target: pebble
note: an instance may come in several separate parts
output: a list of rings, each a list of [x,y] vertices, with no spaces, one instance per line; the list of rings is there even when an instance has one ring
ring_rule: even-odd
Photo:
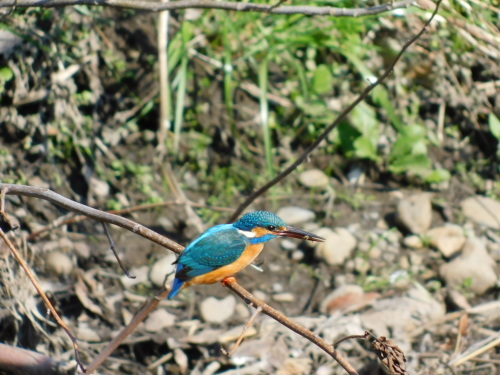
[[[419,249],[423,247],[423,244],[420,236],[416,235],[409,235],[411,236],[407,236],[403,239],[403,243],[406,247],[415,249]]]
[[[463,248],[460,256],[440,267],[440,274],[447,284],[453,287],[462,287],[470,279],[470,290],[477,294],[481,294],[496,284],[497,278],[495,269],[496,263],[493,258],[489,255],[484,244],[481,240],[476,238],[467,240]]]
[[[500,202],[491,198],[479,196],[470,197],[461,202],[461,207],[464,214],[467,218],[491,228],[496,229],[500,229]]]
[[[320,228],[316,234],[325,238],[325,242],[319,243],[317,244],[315,254],[317,258],[322,260],[331,265],[342,265],[351,255],[356,246],[357,242],[354,236],[349,231],[344,228],[338,228],[334,231],[328,228]]]
[[[466,239],[461,228],[456,225],[449,225],[445,226],[433,228],[426,232],[426,235],[429,239],[430,243],[433,247],[437,249],[446,257],[450,257],[461,249],[464,244]]]
[[[85,242],[75,242],[74,245],[74,250],[78,257],[84,259],[90,257],[91,253],[91,248],[89,244]]]
[[[173,326],[175,323],[176,316],[170,313],[163,309],[157,309],[151,313],[145,321],[144,326],[145,330],[149,332],[157,332],[165,328]]]
[[[236,306],[235,311],[238,316],[243,319],[248,319],[250,316],[250,312],[248,306],[244,304],[240,303],[239,302]]]
[[[224,322],[233,316],[235,311],[236,304],[236,300],[233,295],[229,295],[222,299],[217,299],[213,297],[209,297],[202,301],[200,305],[200,313],[205,322],[211,323],[215,323],[219,324]]]
[[[329,315],[336,311],[344,312],[359,309],[380,296],[377,294],[365,294],[361,286],[348,284],[339,287],[325,297],[320,306],[320,312]]]
[[[108,183],[95,177],[96,176],[91,176],[89,186],[90,190],[96,197],[103,198],[108,196],[110,191],[110,187],[109,187]]]
[[[136,277],[133,279],[129,278],[125,275],[121,276],[120,280],[123,286],[127,289],[135,285],[142,283],[147,283],[148,279],[148,275],[149,267],[145,265],[139,267],[135,267],[129,270],[129,273]]]
[[[313,211],[299,207],[291,206],[285,206],[278,210],[277,215],[284,220],[287,224],[292,226],[306,222],[310,221],[314,221],[315,217],[315,213]]]
[[[415,234],[422,234],[430,228],[432,217],[431,194],[427,193],[419,193],[402,199],[399,201],[396,212],[398,222],[412,233]]]
[[[317,187],[324,187],[328,185],[329,179],[327,175],[322,171],[318,169],[311,169],[301,173],[299,176],[299,180],[304,186],[312,188]]]
[[[58,251],[54,251],[47,254],[45,258],[45,265],[47,270],[52,273],[58,276],[66,276],[71,273],[73,267],[73,263],[71,259],[68,255]]]
[[[154,263],[150,270],[149,274],[149,278],[155,286],[161,287],[165,284],[169,285],[173,280],[175,276],[174,272],[176,265],[172,263],[177,259],[174,253],[170,252],[165,257],[161,258]],[[167,279],[165,283],[165,276],[168,274]]]
[[[282,239],[280,242],[280,246],[285,250],[289,251],[296,250],[298,247],[299,241],[294,241],[287,239]]]
[[[279,302],[294,302],[295,300],[295,296],[291,293],[277,293],[279,294],[274,294],[272,297],[273,300]]]

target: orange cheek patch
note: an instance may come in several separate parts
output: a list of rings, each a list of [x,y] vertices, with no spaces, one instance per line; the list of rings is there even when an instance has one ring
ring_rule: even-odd
[[[252,232],[255,233],[256,237],[258,238],[270,233],[272,233],[271,232],[264,228],[260,227],[256,227],[252,229]]]

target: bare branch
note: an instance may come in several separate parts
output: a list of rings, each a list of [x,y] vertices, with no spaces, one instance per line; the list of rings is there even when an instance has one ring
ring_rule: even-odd
[[[23,269],[37,291],[59,326],[64,330],[72,342],[75,354],[75,359],[79,367],[85,372],[85,368],[80,358],[79,353],[77,341],[75,337],[71,332],[65,323],[61,319],[53,306],[35,278],[33,273],[20,254],[1,228],[0,229],[0,236],[9,248],[19,264]]]
[[[8,184],[4,184],[0,183],[0,189],[6,188],[6,195],[19,195],[33,197],[43,199],[64,208],[64,209],[82,214],[97,221],[113,224],[128,230],[152,241],[178,254],[180,254],[184,248],[175,242],[163,236],[144,226],[126,218],[98,210],[82,204],[75,202],[56,193],[48,189],[34,187],[22,185]]]
[[[7,7],[11,7],[15,4],[17,8],[42,7],[47,8],[79,5],[98,6],[106,6],[158,12],[168,10],[178,10],[191,8],[212,9],[219,9],[228,11],[251,12],[260,12],[264,13],[288,15],[293,14],[302,14],[310,16],[358,17],[362,16],[375,15],[395,9],[404,8],[414,4],[417,0],[404,0],[366,8],[360,8],[352,9],[331,7],[311,6],[306,5],[300,6],[293,6],[281,5],[279,1],[277,4],[271,5],[237,2],[205,0],[179,0],[166,3],[146,0],[33,0],[3,1],[0,2],[0,8]]]
[[[377,80],[365,88],[355,100],[339,114],[332,124],[327,127],[311,146],[308,147],[304,153],[297,158],[294,162],[276,177],[254,192],[239,206],[227,222],[233,222],[243,211],[247,207],[259,196],[278,183],[286,177],[298,167],[301,163],[305,161],[311,152],[316,149],[319,145],[335,127],[337,127],[358,104],[365,99],[372,90],[386,79],[391,73],[397,63],[404,53],[415,41],[419,39],[435,16],[438,10],[442,0],[438,0],[434,11],[419,32],[405,43],[390,65]]]

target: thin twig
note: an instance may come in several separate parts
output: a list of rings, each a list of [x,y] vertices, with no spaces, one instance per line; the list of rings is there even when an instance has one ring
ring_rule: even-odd
[[[39,188],[22,185],[4,184],[0,184],[0,189],[6,188],[6,194],[28,196],[43,199],[71,211],[86,215],[100,222],[104,222],[117,225],[165,247],[173,251],[178,254],[184,249],[184,247],[133,221],[115,215],[100,211],[73,201],[58,194],[48,189]],[[310,331],[287,318],[286,316],[259,300],[235,282],[226,283],[227,287],[242,298],[246,302],[257,308],[262,305],[262,312],[304,337],[325,351],[330,355],[351,375],[357,375],[357,373],[347,361],[330,345]],[[109,347],[95,359],[93,363],[89,366],[89,370],[95,370],[106,358],[132,330],[129,324],[121,334],[111,342]],[[134,319],[134,324],[144,318],[143,313],[152,311],[157,305],[157,300],[164,298],[167,292],[165,290],[147,304]]]
[[[258,315],[262,312],[262,308],[259,306],[252,315],[249,320],[245,325],[240,335],[235,343],[232,348],[228,351],[227,351],[222,347],[221,346],[221,351],[228,357],[232,356],[241,343],[245,335],[248,330],[252,325]]]
[[[52,315],[57,323],[66,333],[72,342],[75,354],[75,359],[79,367],[85,372],[85,368],[80,358],[79,353],[77,341],[65,323],[61,319],[37,281],[36,280],[34,275],[31,270],[17,250],[1,228],[0,229],[0,236],[7,245],[16,259],[19,264],[22,268],[43,300],[46,306],[50,311]]]
[[[131,279],[135,279],[137,277],[132,275],[125,269],[125,268],[121,261],[121,260],[116,251],[116,249],[110,233],[108,229],[107,224],[103,222],[101,222],[102,225],[110,245],[110,247],[120,267],[127,277]]]
[[[95,6],[107,6],[150,11],[155,12],[193,8],[210,9],[219,9],[228,11],[251,12],[255,12],[290,15],[291,14],[302,14],[310,16],[356,17],[374,15],[400,8],[404,8],[414,4],[417,0],[405,0],[364,8],[357,8],[353,9],[302,5],[296,6],[288,6],[282,5],[275,7],[264,4],[246,3],[238,1],[231,2],[227,1],[205,0],[183,0],[173,1],[166,3],[143,0],[46,0],[42,1],[38,0],[17,0],[17,8],[38,7],[44,7],[44,8],[80,5]],[[0,8],[11,6],[11,4],[4,4],[0,3]]]
[[[90,374],[96,370],[111,354],[135,329],[158,305],[168,294],[169,290],[164,289],[156,296],[145,306],[136,314],[130,322],[108,345],[94,360],[89,366],[86,373]]]
[[[46,200],[67,210],[79,213],[87,216],[99,222],[104,222],[116,225],[137,234],[154,242],[178,254],[185,248],[177,243],[138,223],[120,216],[98,210],[71,200],[48,189],[28,186],[24,185],[8,184],[0,183],[0,189],[6,188],[6,194],[11,195],[16,195],[27,196]]]
[[[261,308],[263,313],[269,316],[284,326],[302,336],[320,348],[328,354],[343,367],[348,374],[353,375],[359,374],[344,357],[329,344],[321,338],[309,330],[291,320],[283,314],[258,299],[238,284],[234,278],[225,280],[224,285],[230,289],[247,303],[255,308]]]
[[[343,110],[333,122],[323,132],[294,162],[276,177],[254,192],[240,205],[229,219],[228,222],[233,222],[256,198],[264,193],[273,186],[277,184],[295,170],[300,164],[306,160],[311,152],[316,149],[319,145],[329,134],[333,129],[337,127],[358,104],[366,98],[371,91],[388,77],[403,54],[415,41],[419,39],[435,16],[438,10],[442,0],[438,0],[436,4],[435,10],[418,33],[407,41],[389,66],[379,78],[373,83],[366,87],[358,97],[347,107]]]

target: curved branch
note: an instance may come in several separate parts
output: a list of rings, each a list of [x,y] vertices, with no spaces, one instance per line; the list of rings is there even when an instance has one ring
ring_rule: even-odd
[[[119,216],[97,210],[64,197],[48,189],[39,188],[22,185],[6,184],[0,183],[0,189],[9,195],[23,195],[43,199],[71,211],[86,215],[100,222],[114,224],[138,234],[179,254],[184,248],[180,245],[137,223]],[[289,319],[283,314],[259,300],[233,280],[228,280],[225,285],[249,304],[257,308],[261,307],[264,313],[305,338],[322,349],[341,365],[350,375],[358,374],[347,361],[330,345],[310,331]],[[92,363],[89,367],[89,373],[95,370],[133,329],[157,306],[158,302],[166,296],[167,291],[165,289],[153,299],[135,316],[133,320],[108,346]]]
[[[14,6],[19,8],[36,7],[56,7],[80,5],[97,6],[107,6],[157,12],[168,10],[179,10],[191,8],[212,9],[219,9],[228,11],[251,12],[256,12],[287,15],[294,14],[302,14],[310,16],[360,17],[361,16],[374,15],[396,9],[408,7],[416,2],[416,0],[405,0],[364,8],[358,8],[354,9],[303,5],[301,6],[270,5],[238,2],[207,0],[181,0],[165,3],[146,0],[17,0],[6,4],[0,2],[0,8]]]
[[[33,187],[24,185],[8,184],[0,183],[0,190],[5,190],[5,194],[10,195],[16,195],[27,196],[46,200],[63,208],[69,211],[77,212],[102,223],[108,223],[113,224],[128,230],[154,242],[178,254],[185,248],[175,242],[138,223],[120,216],[98,210],[71,200],[60,195],[49,189]]]
[[[404,53],[424,32],[437,13],[442,0],[437,0],[435,9],[420,31],[406,42],[389,66],[377,80],[365,88],[355,100],[339,114],[337,118],[323,132],[291,165],[273,179],[247,197],[243,203],[239,206],[227,222],[233,222],[243,211],[247,207],[259,196],[288,176],[292,172],[303,162],[307,159],[310,153],[318,147],[320,143],[324,140],[333,129],[338,126],[357,105],[366,98],[371,91],[389,76],[397,63]]]

